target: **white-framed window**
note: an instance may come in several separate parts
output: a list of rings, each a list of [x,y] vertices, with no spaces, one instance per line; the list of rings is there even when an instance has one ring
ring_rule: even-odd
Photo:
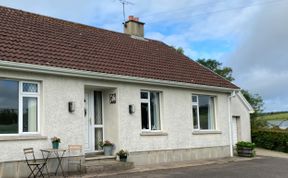
[[[193,126],[194,130],[215,130],[215,98],[214,96],[204,95],[192,95],[192,110]]]
[[[161,130],[160,110],[160,92],[152,91],[141,91],[140,98],[141,96],[141,126],[142,130],[146,130],[153,131]]]
[[[0,135],[13,134],[22,134],[39,133],[39,97],[40,93],[39,88],[39,82],[21,81],[5,79],[0,79]]]

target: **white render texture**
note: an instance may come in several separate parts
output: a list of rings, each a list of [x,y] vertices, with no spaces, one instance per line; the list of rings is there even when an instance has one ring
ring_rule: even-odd
[[[79,78],[30,73],[5,70],[0,70],[0,78],[37,81],[41,82],[41,103],[40,110],[41,114],[40,123],[41,127],[40,134],[48,139],[30,140],[17,140],[1,141],[0,135],[0,162],[3,162],[24,159],[23,148],[29,147],[33,147],[37,153],[37,157],[41,157],[39,149],[51,147],[51,143],[50,138],[54,136],[60,137],[62,142],[59,147],[67,148],[67,144],[80,144],[84,145],[85,128],[84,121],[84,94],[85,88],[99,90],[103,90],[104,124],[104,133],[105,139],[109,140],[116,144],[116,151],[120,149],[126,149],[132,152],[160,150],[183,149],[214,147],[227,147],[229,143],[228,101],[229,93],[211,92],[179,88],[136,84]],[[193,134],[192,113],[192,107],[191,98],[192,94],[203,94],[216,96],[215,104],[216,106],[216,127],[217,133],[197,134]],[[153,90],[161,92],[161,120],[162,130],[160,133],[147,136],[141,132],[140,90]],[[249,117],[247,110],[238,110],[243,118],[243,129],[247,132],[250,128]],[[69,100],[75,102],[76,108],[74,113],[68,113],[68,104]],[[117,100],[116,104],[109,104],[109,93],[116,93]],[[129,115],[128,106],[131,104],[135,105],[135,113]],[[250,135],[245,134],[241,132],[245,139],[249,139]],[[240,108],[243,107],[233,103],[232,107]]]
[[[121,148],[127,149],[131,151],[140,151],[170,149],[197,148],[203,147],[224,146],[229,145],[228,113],[228,104],[227,100],[228,94],[207,92],[167,87],[160,87],[144,85],[141,86],[137,85],[123,85],[119,90],[121,101],[121,105],[119,114],[120,114],[119,120],[120,119],[119,126],[121,143],[120,144]],[[192,94],[203,94],[216,96],[216,129],[222,132],[220,134],[209,134],[193,135],[192,112],[192,105],[191,98]],[[161,92],[160,106],[161,110],[161,118],[162,132],[166,134],[158,134],[146,136],[141,135],[141,122],[140,99],[140,90],[152,90]],[[129,104],[134,104],[136,108],[136,111],[133,115],[128,113],[127,108]]]
[[[238,141],[251,141],[251,133],[250,118],[250,114],[248,109],[243,103],[237,93],[231,100],[231,115],[239,117],[238,121],[237,119],[238,131]]]

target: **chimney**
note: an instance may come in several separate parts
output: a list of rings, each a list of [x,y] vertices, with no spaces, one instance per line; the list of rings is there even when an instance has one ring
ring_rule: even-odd
[[[133,16],[129,16],[127,21],[124,24],[124,33],[131,35],[134,35],[135,36],[144,38],[144,23],[139,21],[139,18]]]

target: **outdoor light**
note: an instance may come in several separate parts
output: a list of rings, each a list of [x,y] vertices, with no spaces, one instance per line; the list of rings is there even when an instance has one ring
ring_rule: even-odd
[[[68,109],[70,113],[73,113],[75,110],[75,102],[70,101],[69,103],[68,101]]]
[[[135,113],[135,105],[131,104],[133,105],[129,105],[129,114],[131,114]]]

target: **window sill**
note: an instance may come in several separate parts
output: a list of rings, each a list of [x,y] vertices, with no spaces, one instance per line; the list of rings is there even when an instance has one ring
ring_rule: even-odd
[[[154,132],[150,131],[152,132],[148,131],[144,131],[140,133],[140,136],[168,136],[168,133],[160,131]]]
[[[47,136],[35,135],[23,135],[7,136],[1,136],[0,134],[0,141],[14,141],[29,140],[47,140],[48,138]]]
[[[216,130],[200,130],[198,131],[193,131],[192,134],[194,135],[198,135],[213,134],[222,134],[222,131]]]

